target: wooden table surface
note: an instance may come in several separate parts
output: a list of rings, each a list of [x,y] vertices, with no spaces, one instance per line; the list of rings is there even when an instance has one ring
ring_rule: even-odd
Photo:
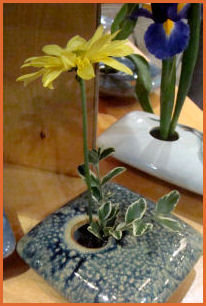
[[[82,181],[78,178],[55,173],[17,165],[6,164],[4,170],[4,195],[5,209],[15,234],[17,240],[25,233],[29,231],[32,227],[52,212],[83,191],[85,187]],[[4,303],[66,303],[65,299],[63,298],[38,275],[21,260],[16,253],[4,260],[4,281],[3,285]],[[161,180],[146,174],[131,167],[127,166],[127,171],[114,180],[115,181],[153,200],[157,200],[161,196],[174,188],[174,186]],[[203,301],[202,295],[203,287],[203,265],[201,257],[192,271],[170,299],[170,302],[198,303]],[[134,110],[140,109],[140,105],[132,99],[123,100],[115,99],[100,99],[98,122],[98,133],[102,132],[114,122],[128,112]],[[203,230],[202,223],[202,197],[186,190],[178,188],[181,193],[181,200],[175,212],[178,216],[190,224],[200,232]],[[203,129],[203,112],[187,97],[181,116],[180,122],[201,130]],[[122,163],[112,158],[102,163],[102,171],[103,173],[118,165],[122,165]],[[156,113],[159,113],[159,96],[157,92],[151,95],[153,105]]]

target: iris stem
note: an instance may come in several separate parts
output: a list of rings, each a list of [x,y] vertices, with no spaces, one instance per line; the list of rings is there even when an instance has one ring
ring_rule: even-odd
[[[81,93],[82,113],[83,133],[83,144],[84,158],[85,176],[86,182],[88,189],[88,197],[89,195],[88,202],[88,210],[89,222],[91,225],[92,219],[92,198],[91,181],[89,167],[88,147],[88,136],[87,117],[87,104],[86,97],[85,82],[82,78],[78,77],[77,78],[78,82],[79,81]]]
[[[200,28],[201,22],[201,3],[192,3],[190,8],[188,21],[190,28],[190,39],[189,44],[187,48],[183,53],[181,73],[175,108],[172,120],[170,126],[169,134],[172,135],[174,134],[175,130],[184,102],[189,90],[191,84],[193,73],[197,59],[199,47]]]
[[[176,72],[176,57],[174,56],[173,58],[167,59],[162,61],[162,69],[161,84],[160,105],[160,138],[163,140],[167,140],[169,135],[169,130],[171,119],[174,102],[175,94]]]

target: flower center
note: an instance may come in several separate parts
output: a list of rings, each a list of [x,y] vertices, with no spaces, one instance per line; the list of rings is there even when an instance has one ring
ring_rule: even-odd
[[[167,36],[171,36],[170,35],[173,30],[174,26],[174,22],[172,20],[168,19],[163,23],[163,27],[165,32]]]
[[[179,3],[177,6],[177,13],[181,13],[180,12],[185,6],[186,5],[188,4],[186,3]]]
[[[147,10],[152,13],[152,9],[151,4],[144,4],[143,3],[142,8]]]

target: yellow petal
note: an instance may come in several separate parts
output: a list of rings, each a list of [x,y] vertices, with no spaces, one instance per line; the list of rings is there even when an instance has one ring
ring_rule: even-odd
[[[92,38],[88,41],[87,46],[88,48],[92,46],[94,42],[95,42],[102,37],[102,36],[104,29],[102,25],[100,25],[97,29]]]
[[[127,74],[132,75],[133,73],[128,67],[114,59],[110,58],[105,58],[101,60],[102,62],[111,67],[119,71],[121,71]]]
[[[61,53],[63,50],[64,49],[59,46],[55,44],[50,44],[52,45],[47,45],[42,48],[42,51],[47,54],[49,55],[53,55],[57,56],[61,55]]]
[[[62,62],[59,57],[49,56],[39,56],[41,57],[30,58],[30,62],[29,59],[28,59],[25,64],[20,67],[23,67],[21,68],[30,66],[39,68],[40,67],[45,67],[45,68],[53,66],[62,66]]]
[[[126,56],[130,54],[133,54],[134,52],[133,48],[131,46],[127,45],[128,41],[129,40],[121,40],[123,41],[116,40],[118,41],[113,41],[103,50],[101,51],[107,56],[113,56],[117,57]]]
[[[86,55],[88,58],[92,58],[92,57],[97,55],[101,53],[102,51],[102,50],[106,49],[106,47],[110,41],[110,35],[107,34],[103,36],[95,42],[94,42],[92,46],[87,50]]]
[[[121,30],[118,30],[112,34],[110,34],[111,40],[113,40],[113,37],[114,39]]]
[[[67,42],[66,49],[70,51],[70,50],[73,51],[75,50],[86,43],[86,40],[78,35],[75,36]]]
[[[94,78],[95,76],[93,67],[89,60],[86,58],[80,59],[82,58],[78,58],[77,61],[77,69],[78,67],[77,72],[78,76],[82,78],[83,79],[88,80]]]
[[[42,69],[36,72],[24,75],[21,76],[16,79],[16,81],[23,81],[25,86],[31,82],[35,80],[41,76],[44,72],[46,70]]]
[[[27,58],[24,62],[25,63],[29,62],[29,61],[39,58],[37,57],[29,57],[31,58]]]
[[[42,80],[44,88],[45,87],[49,87],[47,88],[53,89],[53,87],[52,83],[62,72],[62,70],[47,70],[43,75]]]
[[[62,54],[61,59],[66,70],[70,70],[71,68],[75,66],[76,60],[76,55],[71,52],[66,52],[66,51]]]

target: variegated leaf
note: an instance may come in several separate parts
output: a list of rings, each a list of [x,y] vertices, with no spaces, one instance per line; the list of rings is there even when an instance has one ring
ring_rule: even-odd
[[[112,206],[111,202],[107,202],[103,204],[101,204],[103,205],[99,208],[98,213],[99,218],[101,222],[103,222],[109,217],[112,210]]]
[[[136,236],[140,236],[147,232],[148,231],[152,229],[153,225],[150,223],[144,223],[144,222],[140,220],[137,220],[132,223],[133,227],[133,235]]]
[[[96,222],[92,222],[87,228],[87,230],[93,234],[95,236],[100,239],[101,239],[101,236],[99,232],[100,230],[99,224]]]
[[[167,215],[172,212],[172,211],[175,207],[177,204],[179,200],[180,196],[179,192],[175,190],[174,190],[160,198],[157,203],[155,210],[156,214],[165,215]]]
[[[115,230],[110,230],[110,234],[117,240],[120,240],[122,237],[122,231],[118,230],[119,231]]]
[[[142,198],[140,198],[140,199],[132,203],[128,208],[126,212],[125,218],[125,222],[128,224],[132,222],[137,219],[138,220],[142,218],[146,210],[147,206],[146,200]]]
[[[178,232],[182,230],[182,225],[175,219],[171,217],[160,216],[156,216],[155,218],[157,222],[158,222],[162,225],[169,230],[176,232]]]
[[[124,167],[117,167],[113,169],[102,178],[102,185],[106,183],[113,178],[118,175],[124,172],[127,169]]]

